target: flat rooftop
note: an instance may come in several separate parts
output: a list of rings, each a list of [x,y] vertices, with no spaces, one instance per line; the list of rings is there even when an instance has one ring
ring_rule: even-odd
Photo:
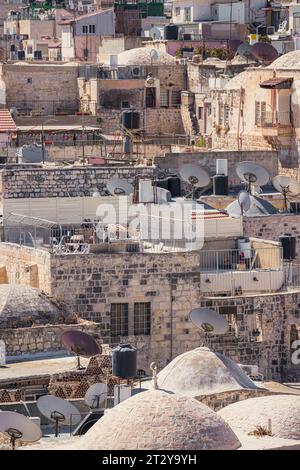
[[[2,381],[6,381],[10,379],[13,379],[38,376],[48,376],[57,373],[61,373],[72,370],[75,370],[77,361],[75,356],[66,356],[64,357],[43,359],[9,363],[4,366],[0,367],[0,386]],[[81,365],[86,366],[89,360],[81,357]]]

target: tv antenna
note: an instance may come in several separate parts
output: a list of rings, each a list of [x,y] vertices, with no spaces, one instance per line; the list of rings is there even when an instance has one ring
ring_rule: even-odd
[[[61,335],[61,340],[66,349],[77,356],[77,370],[84,369],[80,363],[80,356],[88,358],[102,354],[102,347],[98,345],[98,344],[93,337],[83,332],[79,331],[68,330]]]
[[[270,177],[268,172],[265,168],[258,164],[250,161],[245,161],[238,164],[236,170],[237,176],[245,183],[247,183],[247,191],[252,194],[253,185],[262,186],[268,183]]]
[[[16,412],[6,411],[0,411],[0,432],[8,436],[10,439],[11,450],[15,450],[16,444],[17,441],[27,443],[32,443],[38,441],[42,436],[40,428],[31,420],[23,415]]]
[[[282,175],[277,175],[272,179],[272,183],[276,190],[282,193],[282,194],[284,198],[284,208],[286,212],[288,209],[288,197],[291,196],[291,197],[296,196],[300,194],[300,184],[294,179],[288,176]]]
[[[67,426],[76,425],[81,421],[81,415],[77,408],[69,402],[59,397],[54,396],[50,395],[45,395],[38,398],[37,402],[37,406],[40,412],[47,418],[51,421],[55,423],[55,437],[58,437],[59,433],[59,426],[63,424]]]
[[[211,182],[210,176],[206,170],[197,165],[190,164],[186,164],[180,167],[179,173],[182,179],[187,182],[190,186],[192,190],[190,192],[186,197],[187,198],[192,197],[190,198],[195,199],[195,193],[197,189],[202,188],[203,190],[209,186]]]

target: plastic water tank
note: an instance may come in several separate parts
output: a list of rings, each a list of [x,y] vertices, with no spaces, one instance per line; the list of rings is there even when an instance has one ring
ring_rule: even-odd
[[[170,25],[166,25],[164,29],[164,39],[169,40],[177,40],[178,38],[178,26],[174,24],[168,24]]]
[[[37,50],[35,51],[34,52],[34,59],[37,60],[42,60],[42,51],[38,50]]]
[[[25,51],[23,50],[19,50],[18,53],[18,60],[25,60]]]
[[[221,175],[228,176],[228,160],[226,159],[217,159],[216,162],[216,173],[217,175]]]
[[[300,213],[300,202],[291,202],[290,205],[290,212],[293,213]]]
[[[126,110],[122,112],[122,126],[126,129],[132,130],[136,130],[140,128],[140,113],[136,111],[130,110]]]
[[[220,175],[215,175],[213,178],[213,191],[214,195],[228,195],[228,176]]]
[[[288,260],[292,260],[296,258],[296,237],[289,234],[285,234],[285,235],[279,237],[279,240],[281,244],[283,249],[282,251],[283,259]]]
[[[129,378],[136,377],[137,373],[137,351],[134,347],[129,344],[121,344],[112,350],[112,374],[117,377],[124,378]]]
[[[168,189],[171,193],[172,197],[180,197],[181,195],[181,181],[179,177],[175,176],[172,176],[168,178]]]
[[[169,188],[169,183],[168,178],[164,178],[164,179],[157,180],[156,186],[159,188],[162,188],[168,190]]]

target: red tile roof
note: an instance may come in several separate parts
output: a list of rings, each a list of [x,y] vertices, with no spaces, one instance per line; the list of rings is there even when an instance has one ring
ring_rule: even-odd
[[[16,132],[17,130],[16,124],[15,123],[8,109],[0,109],[0,132]]]

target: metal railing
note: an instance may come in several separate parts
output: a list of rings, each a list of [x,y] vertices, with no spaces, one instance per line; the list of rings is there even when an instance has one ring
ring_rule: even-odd
[[[200,251],[200,272],[214,273],[230,271],[242,271],[262,269],[266,270],[267,269],[278,270],[282,269],[282,248],[275,246],[277,247],[263,248],[253,248],[244,250],[236,249],[218,250]]]
[[[70,100],[25,100],[21,101],[15,100],[8,100],[6,104],[8,109],[16,108],[18,116],[33,116],[56,115],[62,115],[66,114],[69,115],[73,115],[80,112],[81,113],[85,112],[89,113],[89,110],[91,106],[95,105],[95,101],[81,100],[76,99]]]
[[[263,128],[268,127],[280,127],[291,126],[292,124],[292,116],[291,112],[287,111],[266,111],[261,114],[260,118],[257,123],[258,126]]]

